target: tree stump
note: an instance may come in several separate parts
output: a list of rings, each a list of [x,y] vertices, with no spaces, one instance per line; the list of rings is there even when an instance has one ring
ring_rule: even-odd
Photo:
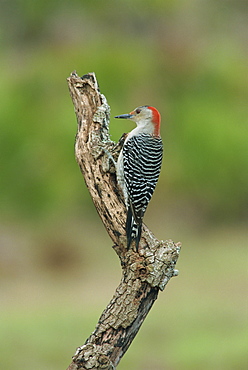
[[[125,133],[117,144],[110,140],[109,131],[109,126],[110,109],[104,95],[100,93],[97,81],[94,72],[80,77],[74,71],[67,80],[77,119],[78,125],[75,146],[75,154],[86,184],[99,215],[114,245],[113,247],[120,259],[122,270],[122,279],[114,294],[112,299],[102,314],[93,333],[89,337],[82,346],[78,347],[72,361],[67,370],[86,369],[115,369],[134,338],[157,297],[159,291],[164,289],[171,277],[176,276],[179,272],[174,268],[180,253],[180,243],[175,243],[171,240],[159,241],[144,224],[138,254],[135,249],[126,250],[126,235],[125,231],[126,211],[122,194],[117,185],[115,170],[113,160],[117,159],[125,138]]]

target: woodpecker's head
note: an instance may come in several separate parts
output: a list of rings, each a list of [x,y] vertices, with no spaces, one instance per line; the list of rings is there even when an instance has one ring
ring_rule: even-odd
[[[137,128],[139,128],[139,131],[147,132],[156,136],[160,136],[160,124],[161,118],[160,114],[156,108],[150,106],[144,105],[146,106],[142,106],[138,107],[133,111],[128,114],[118,115],[120,116],[115,116],[115,118],[119,118],[132,120],[133,121],[137,124]]]

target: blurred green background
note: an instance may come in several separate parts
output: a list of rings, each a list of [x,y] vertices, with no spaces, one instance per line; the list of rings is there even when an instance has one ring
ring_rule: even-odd
[[[230,369],[247,369],[247,245],[248,194],[247,105],[248,89],[246,0],[188,0],[50,1],[1,1],[0,24],[0,92],[1,156],[0,199],[1,204],[0,227],[0,327],[1,347],[0,368],[6,370],[16,368],[29,370],[66,369],[77,346],[81,346],[93,330],[100,314],[111,298],[121,276],[119,261],[111,247],[111,242],[96,213],[74,158],[74,138],[76,131],[76,121],[65,78],[75,69],[79,75],[94,71],[111,108],[111,138],[117,141],[121,134],[134,128],[132,123],[115,121],[113,117],[145,104],[154,105],[162,114],[162,133],[165,149],[162,173],[155,193],[144,220],[158,238],[180,240],[183,246],[178,264],[179,276],[171,281],[154,306],[118,368],[139,370]]]

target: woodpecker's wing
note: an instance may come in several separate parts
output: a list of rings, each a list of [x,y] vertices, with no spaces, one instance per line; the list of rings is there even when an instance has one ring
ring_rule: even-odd
[[[124,179],[129,198],[129,202],[135,222],[139,225],[141,225],[144,214],[148,204],[153,194],[160,172],[162,162],[163,150],[162,138],[153,136],[149,134],[141,134],[136,136],[132,136],[126,143],[123,148],[123,157]]]

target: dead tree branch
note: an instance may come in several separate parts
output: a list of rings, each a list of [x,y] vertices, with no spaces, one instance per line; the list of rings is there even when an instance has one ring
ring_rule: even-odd
[[[138,254],[133,250],[127,251],[125,228],[126,211],[122,196],[117,186],[112,157],[116,161],[124,138],[116,145],[109,137],[109,123],[110,109],[104,96],[100,93],[95,75],[90,73],[80,78],[74,71],[67,80],[77,119],[78,125],[75,147],[76,158],[95,206],[109,235],[114,243],[114,248],[120,259],[123,272],[122,279],[112,299],[102,314],[94,331],[82,346],[78,348],[70,365],[67,370],[90,369],[115,369],[123,355],[126,351],[134,338],[157,297],[159,290],[163,290],[171,277],[177,275],[175,265],[179,256],[180,243],[175,244],[172,240],[158,241],[148,228],[144,225]]]

